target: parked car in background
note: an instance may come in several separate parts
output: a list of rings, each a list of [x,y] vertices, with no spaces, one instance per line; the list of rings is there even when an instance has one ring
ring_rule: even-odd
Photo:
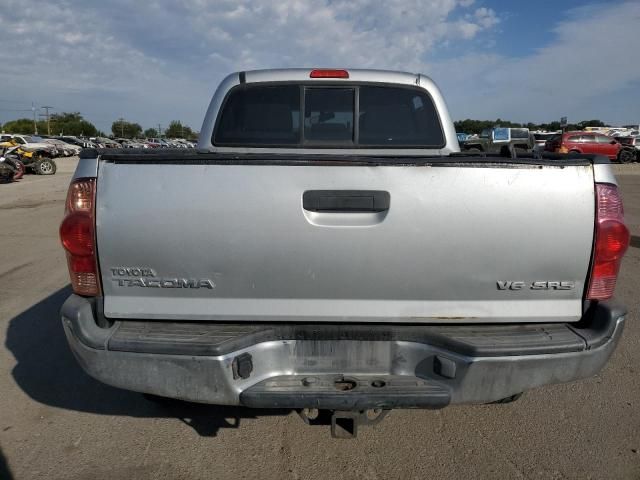
[[[196,144],[185,139],[174,139],[173,142],[180,148],[195,148]]]
[[[195,148],[195,144],[185,139],[179,138],[175,138],[177,139],[171,139],[172,144],[176,147],[179,148]]]
[[[469,138],[469,134],[463,133],[456,133],[458,141],[461,142],[465,141]]]
[[[560,132],[546,132],[535,132],[533,133],[535,145],[534,146],[534,151],[542,151],[545,149],[545,145],[547,141],[560,134]]]
[[[640,161],[640,137],[636,136],[632,136],[628,137],[620,137],[616,140],[622,145],[626,147],[632,147],[635,149],[636,157],[636,161]]]
[[[174,148],[167,140],[160,138],[148,138],[146,141],[148,145],[152,148]]]
[[[175,139],[167,139],[170,144],[172,148],[188,148],[187,144],[182,140],[184,139],[173,138]]]
[[[120,138],[115,140],[124,148],[136,149],[141,148],[149,148],[144,141],[131,139],[126,139]]]
[[[44,138],[34,135],[6,134],[2,134],[0,137],[0,142],[4,142],[12,140],[19,145],[25,150],[33,153],[38,156],[53,158],[59,155],[58,149],[53,145],[46,143]]]
[[[100,148],[121,148],[121,147],[120,143],[105,137],[95,137],[95,140],[93,139],[90,140],[94,141],[102,147]]]
[[[20,155],[15,152],[20,147],[18,147],[8,142],[0,142],[0,183],[8,183],[19,180],[25,174],[25,167],[20,159]]]
[[[547,141],[545,145],[545,151],[560,153],[569,153],[594,154],[607,156],[610,160],[625,163],[635,160],[635,153],[632,149],[623,147],[616,139],[602,134],[582,131],[574,131],[558,135]]]
[[[0,147],[13,155],[17,155],[17,159],[21,162],[25,169],[40,175],[51,175],[55,174],[57,167],[53,157],[58,156],[58,150],[52,145],[41,142],[41,137],[22,135],[2,135],[0,138]]]
[[[61,153],[61,156],[67,157],[72,156],[79,155],[82,149],[82,147],[65,142],[65,141],[54,138],[47,138],[43,140],[45,143],[53,145],[57,148],[59,153]]]
[[[627,128],[612,128],[605,132],[608,136],[614,137],[627,136],[631,135],[631,130]]]
[[[511,128],[496,127],[483,130],[478,138],[468,138],[460,143],[460,147],[462,151],[478,152],[506,155],[509,150],[513,148],[517,152],[529,152],[533,150],[534,144],[533,136],[527,128]]]
[[[142,148],[136,141],[132,140],[129,138],[116,138],[116,142],[118,142],[122,148]]]
[[[65,142],[83,148],[96,148],[96,144],[95,144],[88,139],[75,136],[58,136],[54,137],[51,137]]]

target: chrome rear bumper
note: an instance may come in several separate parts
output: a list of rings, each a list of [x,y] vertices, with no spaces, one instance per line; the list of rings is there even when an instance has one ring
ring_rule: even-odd
[[[520,326],[364,326],[360,325],[318,326],[243,325],[166,322],[117,322],[107,329],[98,327],[90,300],[73,295],[65,303],[61,312],[66,335],[73,353],[87,373],[104,383],[126,389],[197,402],[258,407],[353,409],[376,408],[439,408],[450,404],[491,402],[546,384],[572,381],[594,375],[605,365],[622,335],[625,310],[601,304],[578,326],[557,324]]]

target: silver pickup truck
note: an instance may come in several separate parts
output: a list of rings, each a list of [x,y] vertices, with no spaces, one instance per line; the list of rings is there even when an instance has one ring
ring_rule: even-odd
[[[621,336],[626,310],[609,302],[629,235],[616,182],[606,157],[557,155],[493,156],[460,152],[454,127],[437,85],[423,75],[385,71],[292,69],[238,72],[228,76],[217,89],[206,114],[197,150],[84,150],[69,189],[65,216],[60,229],[74,292],[61,309],[62,322],[72,351],[89,375],[117,387],[202,403],[299,409],[311,420],[318,410],[333,412],[333,419],[360,422],[393,408],[440,408],[450,404],[510,401],[529,388],[593,376],[604,366]]]

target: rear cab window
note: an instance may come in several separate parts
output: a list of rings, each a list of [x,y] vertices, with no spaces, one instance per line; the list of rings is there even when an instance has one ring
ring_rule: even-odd
[[[443,148],[445,141],[440,120],[432,99],[426,91],[417,87],[397,86],[313,83],[297,84],[250,84],[237,86],[228,93],[219,113],[211,142],[217,146],[263,147],[270,146],[294,147],[369,148]]]
[[[427,93],[416,89],[364,86],[359,90],[359,144],[367,146],[443,146],[444,138],[435,106]]]
[[[351,88],[333,88],[319,87],[305,89],[304,96],[304,142],[310,144],[327,142],[333,145],[353,145],[354,139],[355,89]]]
[[[300,95],[299,88],[294,85],[282,85],[241,88],[237,88],[231,91],[219,116],[218,123],[214,136],[214,144],[235,146],[236,145],[297,145],[300,141]]]

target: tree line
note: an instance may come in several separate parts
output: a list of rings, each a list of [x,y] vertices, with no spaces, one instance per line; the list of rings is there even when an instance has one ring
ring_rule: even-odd
[[[163,136],[170,138],[182,138],[190,140],[197,140],[197,132],[178,120],[171,121],[168,128],[161,132],[154,128],[143,129],[140,124],[122,119],[112,122],[111,131],[112,136],[118,138],[147,138]],[[48,125],[52,135],[67,135],[92,137],[97,136],[106,136],[104,132],[99,131],[92,123],[83,118],[79,112],[52,114]],[[518,123],[499,119],[493,120],[479,120],[467,119],[454,122],[456,131],[471,134],[479,134],[483,130],[497,126],[519,128],[526,128],[533,130],[557,131],[562,129],[561,123],[557,121],[537,124],[533,123]],[[35,134],[33,120],[26,118],[22,118],[7,122],[1,126],[0,130],[9,133]],[[587,126],[598,127],[607,126],[600,119],[582,121],[575,124],[568,124],[565,128],[569,130],[580,130]],[[46,120],[38,120],[36,124],[38,133],[44,134],[49,131]]]
[[[112,123],[111,131],[113,136],[119,138],[138,138],[142,137],[149,138],[158,137],[161,135],[156,128],[150,128],[143,130],[140,124],[126,121],[122,118]],[[161,132],[162,136],[169,138],[183,138],[189,140],[197,140],[197,132],[195,132],[188,126],[183,124],[178,120],[172,120],[168,128]]]
[[[36,127],[39,134],[45,134],[50,131],[52,135],[86,136],[87,137],[108,136],[83,117],[79,112],[65,112],[51,115],[48,124],[46,120],[39,120],[34,123],[32,119],[22,118],[6,122],[0,126],[0,131],[7,133],[36,134]],[[171,138],[183,138],[189,140],[197,140],[197,132],[178,120],[171,121],[168,128],[160,132],[154,128],[143,129],[140,124],[127,121],[123,119],[118,119],[111,124],[111,136],[118,138],[126,138],[130,139],[143,137],[148,138],[161,136]]]
[[[477,120],[467,119],[454,122],[455,128],[457,132],[471,134],[479,134],[485,129],[489,129],[495,126],[517,128],[527,128],[531,130],[558,131],[562,129],[561,122],[557,121],[537,124],[532,122],[526,123],[518,123],[498,118],[495,120]],[[566,131],[580,130],[586,127],[604,127],[607,125],[599,119],[581,121],[574,124],[569,124],[565,126]]]
[[[48,124],[45,119],[37,121],[35,127],[33,120],[28,118],[23,118],[7,122],[3,124],[1,130],[7,133],[11,133],[34,134],[37,125],[37,132],[41,134],[47,134],[49,126],[51,134],[60,135],[85,136],[95,136],[99,134],[98,129],[90,122],[84,119],[79,112],[66,113],[52,114]]]

